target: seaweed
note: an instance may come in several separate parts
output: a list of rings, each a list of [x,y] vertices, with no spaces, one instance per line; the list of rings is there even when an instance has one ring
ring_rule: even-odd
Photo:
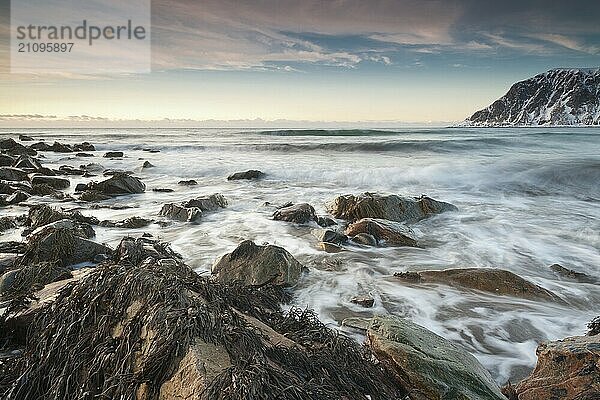
[[[112,398],[140,398],[139,389],[144,386],[144,398],[157,399],[163,383],[172,377],[189,348],[198,341],[222,346],[229,356],[232,365],[205,384],[203,399],[346,399],[353,398],[389,399],[402,398],[405,392],[385,365],[377,362],[367,348],[326,327],[312,311],[295,308],[284,314],[279,304],[290,297],[284,289],[265,285],[258,287],[244,287],[237,284],[222,284],[194,272],[165,244],[147,239],[125,238],[116,252],[114,260],[100,265],[77,281],[68,283],[59,291],[55,301],[38,312],[29,327],[24,353],[5,365],[0,363],[0,398],[7,399],[67,398],[71,399]],[[273,345],[267,340],[263,331],[248,321],[246,315],[253,317],[295,343],[289,346]]]

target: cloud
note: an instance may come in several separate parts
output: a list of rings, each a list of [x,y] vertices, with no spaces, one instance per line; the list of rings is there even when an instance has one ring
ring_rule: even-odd
[[[600,54],[600,46],[588,45],[577,39],[563,35],[555,34],[547,34],[540,34],[532,35],[532,37],[551,43],[561,46],[568,49],[577,51],[593,55]]]

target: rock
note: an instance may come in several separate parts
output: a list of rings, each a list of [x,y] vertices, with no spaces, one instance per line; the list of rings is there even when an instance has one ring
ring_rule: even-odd
[[[199,219],[202,215],[202,210],[196,207],[186,207],[173,203],[169,203],[164,205],[163,206],[159,214],[159,215],[183,222],[193,222]]]
[[[345,229],[345,234],[349,236],[356,236],[360,234],[369,234],[373,236],[378,243],[383,242],[388,245],[393,246],[404,246],[417,247],[418,245],[413,232],[409,227],[402,223],[380,219],[364,218],[350,225]]]
[[[106,152],[103,157],[106,158],[122,158],[124,155],[124,153],[120,151],[108,151],[110,152]]]
[[[13,166],[16,160],[15,158],[5,154],[0,154],[0,167],[8,167]]]
[[[347,242],[348,238],[347,236],[336,231],[329,229],[313,229],[311,232],[319,241],[337,244],[343,243]]]
[[[422,196],[418,198],[379,194],[365,193],[358,195],[350,195],[338,196],[332,203],[328,205],[328,209],[334,217],[354,221],[364,218],[385,219],[398,222],[405,222],[410,223],[415,222],[433,215],[448,211],[457,211],[456,207],[448,203],[437,201],[426,196]]]
[[[58,177],[50,176],[39,175],[35,174],[37,175],[32,176],[31,180],[32,184],[37,185],[43,184],[48,185],[55,189],[60,190],[68,188],[70,185],[70,181],[67,179]]]
[[[75,192],[82,192],[86,190],[87,190],[87,184],[82,183],[78,183],[75,188]]]
[[[81,152],[80,152],[75,155],[78,157],[94,157],[94,155],[89,153]]]
[[[6,198],[6,202],[12,205],[14,205],[22,202],[28,200],[30,196],[26,193],[22,191],[18,190],[12,194],[8,197]]]
[[[10,290],[11,286],[12,286],[20,270],[16,269],[6,272],[0,276],[0,295]]]
[[[180,185],[187,186],[191,186],[199,184],[194,180],[182,180],[177,183]]]
[[[224,255],[213,264],[211,271],[218,281],[229,283],[239,282],[245,285],[258,286],[268,284],[290,287],[296,285],[305,267],[296,260],[291,254],[281,247],[272,245],[260,246],[249,240],[246,240],[239,244],[237,248],[232,252]]]
[[[349,317],[343,319],[341,323],[342,326],[363,332],[366,332],[371,322],[371,318],[353,317]]]
[[[559,264],[552,264],[549,268],[558,275],[564,278],[575,281],[583,283],[591,283],[593,284],[598,282],[598,279],[584,273],[578,272],[568,269],[564,267]]]
[[[59,153],[69,153],[73,152],[73,150],[69,145],[58,143],[60,142],[55,141],[51,147],[50,145],[49,151],[51,151]]]
[[[22,169],[11,167],[0,167],[0,179],[8,181],[28,181],[28,173]]]
[[[22,242],[12,241],[9,241],[5,242],[0,242],[0,253],[24,253],[26,250],[26,243]]]
[[[78,211],[63,212],[63,211],[51,207],[47,205],[37,205],[30,207],[25,225],[30,227],[30,232],[40,227],[62,220],[70,220],[76,223],[82,223],[90,225],[97,225],[99,222],[97,218],[85,216]]]
[[[331,218],[327,217],[319,216],[317,218],[317,224],[320,226],[325,228],[328,227],[332,226],[337,225],[336,221]]]
[[[361,295],[363,296],[355,296],[350,299],[350,302],[361,306],[366,308],[370,308],[373,307],[374,303],[374,298],[370,296],[366,295]]]
[[[15,229],[17,225],[13,217],[0,217],[0,233],[11,229]]]
[[[500,269],[488,268],[456,268],[458,269],[434,270],[429,270],[425,271],[396,273],[394,276],[406,282],[421,283],[435,283],[444,284],[477,290],[498,295],[504,295],[533,300],[539,300],[562,301],[559,297],[550,291],[528,281],[509,271]]]
[[[153,192],[164,193],[169,193],[174,192],[174,189],[168,188],[153,188],[152,190]]]
[[[94,151],[96,150],[94,145],[88,142],[84,142],[82,143],[73,145],[73,150],[81,152]]]
[[[8,154],[14,156],[27,155],[34,156],[38,154],[34,149],[26,147],[19,143],[17,143],[14,139],[10,138],[8,139],[0,140],[0,149]]]
[[[30,156],[26,155],[22,155],[14,162],[13,167],[25,170],[38,171],[42,169],[42,166],[38,160]]]
[[[86,190],[80,194],[79,199],[83,201],[90,202],[95,202],[107,200],[112,198],[110,195],[104,194],[100,192],[91,190]]]
[[[352,238],[352,241],[358,244],[365,245],[363,246],[377,247],[378,243],[376,238],[372,235],[367,233],[360,233],[358,234]]]
[[[223,195],[217,193],[209,196],[204,196],[193,199],[183,203],[183,207],[188,208],[198,208],[204,212],[209,211],[214,211],[223,208],[227,207],[227,201]]]
[[[307,223],[311,221],[316,221],[317,219],[314,208],[310,205],[306,203],[301,203],[297,204],[284,207],[280,208],[274,212],[273,217],[274,220],[290,222],[301,224]]]
[[[537,400],[544,399],[571,400],[598,399],[600,395],[600,336],[579,336],[551,342],[546,342],[539,345],[536,352],[538,359],[537,364],[531,375],[513,387],[519,400]]]
[[[344,251],[344,248],[339,245],[334,243],[324,242],[319,242],[318,244],[317,242],[317,247],[321,250],[322,250],[328,253],[338,253]]]
[[[64,165],[59,167],[59,173],[63,175],[72,175],[81,176],[85,174],[87,172],[84,170],[80,169],[69,166]]]
[[[81,164],[79,168],[89,173],[100,173],[104,171],[104,167],[100,164],[96,163],[90,163],[88,164]]]
[[[145,161],[142,166],[142,168],[151,168],[155,166],[148,161]]]
[[[228,176],[227,180],[231,181],[232,180],[249,180],[258,179],[262,178],[265,174],[262,172],[258,170],[249,170],[247,171],[234,173]]]
[[[122,174],[133,175],[134,173],[134,171],[130,171],[121,169],[108,169],[103,171],[103,175],[106,176],[113,176],[118,174]]]
[[[53,230],[62,229],[71,231],[75,235],[83,238],[90,239],[95,237],[95,232],[90,224],[82,222],[70,220],[71,219],[64,219],[55,221],[42,226],[35,229],[29,234],[33,236],[37,236],[39,232]]]
[[[19,140],[22,141],[34,141],[35,139],[29,136],[22,134],[19,135]]]
[[[367,332],[369,346],[379,359],[391,364],[396,371],[401,384],[410,392],[410,399],[418,400],[439,399],[490,400],[506,400],[488,372],[474,357],[462,348],[416,324],[401,318],[380,316],[372,319]]]
[[[121,221],[103,221],[99,223],[99,226],[106,227],[124,228],[131,229],[136,229],[148,226],[154,221],[146,219],[139,217],[131,217]]]
[[[145,148],[141,150],[143,151],[153,153],[160,153],[160,150],[157,149]]]
[[[7,271],[14,269],[18,264],[21,258],[21,256],[17,254],[11,253],[0,253],[0,275],[4,274]]]
[[[53,147],[44,142],[38,142],[36,143],[31,145],[30,148],[34,150],[41,151],[51,151],[52,148]]]
[[[143,193],[145,190],[145,186],[143,182],[137,178],[125,173],[117,173],[108,179],[98,183],[94,182],[89,183],[87,187],[88,191],[98,192],[105,195],[112,196],[118,196],[122,195]]]
[[[588,324],[588,331],[587,335],[590,336],[600,335],[600,316],[599,316],[595,318]]]

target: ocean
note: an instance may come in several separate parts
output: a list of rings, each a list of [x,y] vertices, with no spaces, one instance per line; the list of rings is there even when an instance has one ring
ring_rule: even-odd
[[[202,195],[222,193],[230,204],[225,210],[205,214],[198,223],[153,224],[141,229],[96,228],[97,240],[115,247],[123,236],[148,232],[170,243],[198,273],[209,273],[213,261],[246,239],[283,246],[311,270],[293,291],[292,305],[314,309],[325,323],[362,341],[359,334],[340,327],[343,318],[390,314],[406,317],[467,349],[483,363],[499,384],[523,378],[536,363],[535,348],[542,341],[584,334],[586,323],[599,314],[600,285],[575,282],[558,277],[549,267],[553,263],[596,277],[600,277],[600,128],[421,128],[385,130],[132,129],[1,129],[0,137],[15,137],[21,133],[49,142],[79,143],[87,140],[96,146],[95,158],[78,158],[74,154],[44,153],[46,167],[100,163],[106,168],[132,170],[147,185],[147,193],[110,199],[102,203],[130,207],[120,209],[90,208],[90,204],[67,202],[59,205],[69,209],[79,206],[84,214],[112,220],[135,216],[156,219],[163,203],[184,201]],[[310,230],[318,227],[289,224],[272,220],[273,205],[289,202],[307,202],[314,206],[318,214],[326,215],[326,204],[338,195],[369,191],[418,196],[424,194],[456,205],[460,211],[441,214],[412,225],[422,248],[391,247],[375,248],[350,247],[341,253],[329,254],[318,249]],[[454,267],[487,267],[507,269],[560,295],[566,303],[551,303],[498,296],[437,285],[414,286],[401,283],[392,276],[396,272]],[[261,181],[226,181],[230,173],[256,168],[267,174]],[[374,308],[363,308],[349,301],[356,294],[370,294],[375,300]],[[24,206],[1,209],[3,214],[23,214],[28,210]],[[105,151],[124,151],[124,159],[102,158]],[[77,183],[96,178],[71,177],[71,193]],[[195,179],[198,186],[180,186],[177,181]],[[5,234],[0,240],[20,239],[19,233]],[[152,192],[156,188],[174,188],[172,193]],[[146,159],[155,167],[141,169]],[[34,197],[30,202],[52,200]],[[142,149],[161,150],[153,154]]]

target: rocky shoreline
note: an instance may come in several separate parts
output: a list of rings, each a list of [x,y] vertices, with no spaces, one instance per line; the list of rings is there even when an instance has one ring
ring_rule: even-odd
[[[596,399],[600,390],[600,338],[597,319],[590,323],[590,335],[539,344],[537,368],[523,382],[499,388],[478,361],[461,347],[401,317],[383,316],[346,324],[362,331],[367,339],[363,345],[323,325],[312,311],[288,307],[296,284],[310,271],[282,247],[245,241],[215,261],[209,277],[198,275],[166,244],[148,234],[136,238],[124,237],[115,249],[95,241],[94,227],[143,228],[154,220],[136,217],[120,220],[101,220],[84,215],[86,210],[114,197],[144,193],[147,186],[130,171],[106,170],[97,162],[55,169],[43,166],[43,152],[72,153],[78,157],[96,156],[93,144],[37,143],[30,137],[0,141],[0,208],[18,204],[30,206],[27,215],[0,217],[0,232],[21,231],[25,241],[0,241],[0,397],[8,399],[67,398],[208,399],[504,399]],[[293,224],[310,224],[323,252],[351,251],[357,247],[421,246],[411,224],[439,213],[456,211],[456,206],[424,196],[414,197],[373,193],[338,196],[328,204],[328,215],[318,215],[312,205],[305,203],[274,205],[273,220]],[[439,271],[407,271],[392,278],[406,285],[436,284],[535,301],[562,302],[561,297],[506,270],[465,268]],[[225,197],[217,193],[179,203],[165,203],[156,218],[161,223],[201,223],[203,214],[222,212],[230,205]],[[595,278],[553,264],[552,271],[569,278],[595,283]],[[27,204],[31,198],[43,197],[57,204],[77,204],[84,212],[42,204]],[[232,173],[227,180],[258,180],[266,174],[257,170]],[[77,185],[74,197],[63,192],[71,185],[69,176],[91,177],[93,182]],[[373,306],[373,300],[358,293],[353,302],[367,308]],[[124,152],[108,152],[103,157],[120,159]],[[147,161],[141,168],[153,168]]]

